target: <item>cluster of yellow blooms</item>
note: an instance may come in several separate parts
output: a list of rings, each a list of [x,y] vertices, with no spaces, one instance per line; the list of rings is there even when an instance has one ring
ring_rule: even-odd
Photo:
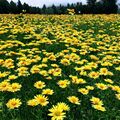
[[[69,15],[74,15],[75,14],[75,10],[73,9],[67,9]]]
[[[91,101],[93,105],[92,104],[93,108],[94,108],[101,111],[106,111],[106,110],[103,106],[102,107],[103,103],[99,98],[93,97],[89,100]]]
[[[47,115],[53,120],[63,120],[67,115],[67,111],[72,111],[72,106],[76,107],[79,106],[82,108],[82,102],[86,102],[86,105],[88,100],[93,111],[97,110],[103,112],[107,111],[108,105],[106,100],[108,96],[112,98],[110,99],[120,100],[120,86],[119,82],[120,78],[120,30],[119,32],[120,24],[119,26],[120,16],[118,15],[112,15],[108,16],[102,15],[93,15],[71,16],[67,15],[55,16],[23,15],[23,20],[16,19],[17,15],[13,16],[9,15],[2,15],[2,18],[0,15],[0,84],[0,96],[5,97],[5,100],[3,99],[2,103],[5,107],[3,111],[7,109],[19,109],[19,107],[25,107],[25,105],[31,109],[34,107],[41,107],[46,108],[44,113],[51,112]],[[108,28],[104,27],[107,25]]]
[[[0,83],[0,91],[4,91],[15,92],[20,91],[21,87],[22,87],[22,85],[18,83],[14,83],[10,84],[10,82],[6,81],[4,81]]]
[[[47,114],[50,116],[52,116],[51,120],[62,120],[66,117],[65,114],[66,114],[65,111],[69,111],[70,107],[69,109],[69,106],[62,102],[61,103],[57,103],[57,105],[55,105],[50,109],[48,110],[52,113]]]

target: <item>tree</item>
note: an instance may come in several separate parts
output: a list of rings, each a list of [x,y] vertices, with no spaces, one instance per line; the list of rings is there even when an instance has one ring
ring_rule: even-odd
[[[15,4],[12,0],[10,3],[10,13],[12,13],[16,14],[17,12],[17,7],[16,2]]]
[[[98,0],[87,0],[88,9],[88,13],[95,13],[96,10],[95,9],[96,1]]]
[[[46,14],[46,5],[44,4],[42,8],[42,13],[45,14]]]
[[[26,3],[24,3],[23,6],[23,10],[27,11],[25,12],[28,13],[30,12],[30,6]]]
[[[54,14],[54,11],[52,7],[48,7],[46,10],[46,13],[49,14]]]
[[[68,10],[70,8],[70,4],[68,2],[67,6]]]
[[[90,6],[95,6],[95,4],[97,0],[87,0],[87,4]]]
[[[24,9],[27,12],[25,13],[38,14],[66,14],[68,9],[74,9],[76,14],[80,14],[78,13],[85,14],[107,14],[116,13],[120,10],[118,10],[117,0],[98,0],[100,1],[96,0],[87,0],[87,4],[82,5],[81,1],[74,4],[73,3],[71,4],[68,3],[66,6],[60,4],[59,6],[55,6],[54,3],[52,6],[46,7],[45,3],[42,8],[29,6],[27,3],[22,4],[20,0],[16,3],[11,0],[10,4],[7,0],[0,0],[0,13],[3,14],[11,13],[15,14],[22,13]]]
[[[64,6],[60,4],[59,9],[60,13],[58,14],[65,14],[67,10],[67,7]]]
[[[70,5],[70,9],[74,9],[75,7],[73,3]]]
[[[30,7],[30,12],[28,13],[33,14],[41,14],[41,9],[38,7]]]
[[[9,13],[10,11],[10,6],[8,1],[6,0],[0,0],[0,13],[3,13],[1,14],[5,13]]]
[[[57,10],[56,6],[53,4],[51,8],[53,9],[53,14],[57,14],[58,13]]]
[[[18,13],[22,13],[23,7],[23,6],[20,0],[18,0],[17,6],[18,10]]]
[[[103,9],[104,13],[109,14],[113,13],[117,13],[118,9],[117,0],[100,0],[102,1]]]
[[[77,4],[75,6],[75,11],[77,14],[81,13],[82,5],[82,3],[81,2],[77,2]]]

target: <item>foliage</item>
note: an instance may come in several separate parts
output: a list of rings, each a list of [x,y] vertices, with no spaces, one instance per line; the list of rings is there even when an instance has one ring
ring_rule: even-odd
[[[23,5],[20,0],[16,3],[12,1],[10,3],[6,0],[0,0],[0,12],[1,14],[5,13],[9,13],[18,14],[22,12],[22,10],[26,10],[26,13],[35,14],[67,14],[67,10],[70,9],[74,9],[76,14],[105,14],[117,13],[118,9],[117,0],[103,0],[99,1],[95,0],[87,0],[87,4],[85,5],[84,5],[80,2],[78,2],[74,4],[73,3],[71,4],[67,4],[67,6],[63,5],[55,6],[54,4],[51,6],[46,7],[46,5],[42,5],[44,6],[42,8],[29,6],[27,3],[23,3]]]

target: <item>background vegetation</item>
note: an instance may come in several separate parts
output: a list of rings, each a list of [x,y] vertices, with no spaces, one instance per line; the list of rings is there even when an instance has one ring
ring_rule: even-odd
[[[100,0],[98,3],[97,0],[87,0],[87,4],[85,5],[80,2],[79,2],[75,4],[67,4],[67,6],[61,5],[57,6],[53,5],[49,7],[45,7],[47,6],[45,5],[44,4],[42,8],[29,6],[27,3],[23,3],[23,5],[20,0],[16,3],[12,1],[10,3],[6,0],[0,0],[0,14],[9,13],[11,13],[18,14],[22,12],[23,9],[24,11],[25,9],[26,13],[35,14],[66,14],[67,9],[75,9],[75,13],[77,14],[81,13],[82,14],[106,14],[117,13],[118,11],[118,5],[116,4],[117,2],[117,0]]]

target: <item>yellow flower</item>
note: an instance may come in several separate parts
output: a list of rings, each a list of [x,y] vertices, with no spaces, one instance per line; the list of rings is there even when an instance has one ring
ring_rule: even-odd
[[[101,63],[102,66],[112,66],[114,64],[110,64],[112,63],[106,61],[106,62]]]
[[[53,55],[51,55],[47,58],[50,59],[52,61],[56,61],[56,57]]]
[[[98,66],[98,64],[94,62],[90,62],[92,63],[89,63],[89,67],[90,66],[93,68],[97,68]]]
[[[78,92],[82,93],[83,95],[87,95],[89,92],[89,90],[84,88],[80,88],[79,90],[78,88]]]
[[[9,69],[12,68],[14,68],[14,60],[10,59],[6,59],[3,65],[5,67]]]
[[[62,72],[61,68],[56,68],[55,70],[54,68],[53,76],[61,76],[61,70]]]
[[[94,55],[90,55],[90,58],[93,60],[98,61],[100,59]]]
[[[70,65],[70,61],[67,59],[62,59],[61,61],[61,65],[62,64],[66,66]]]
[[[53,90],[49,89],[43,89],[42,92],[42,94],[47,95],[51,95],[55,92]]]
[[[61,109],[63,109],[63,111],[69,111],[70,109],[70,107],[66,104],[62,102],[58,103],[57,102],[57,107]]]
[[[93,103],[91,104],[98,105],[103,105],[103,103],[100,99],[96,97],[93,97],[89,100]]]
[[[104,79],[104,81],[109,83],[111,84],[115,83],[110,79]]]
[[[22,103],[20,99],[12,98],[14,99],[10,99],[7,103],[6,106],[10,109],[18,108]]]
[[[18,76],[12,75],[11,75],[7,78],[10,80],[14,80],[18,78]]]
[[[28,76],[29,74],[28,70],[27,72],[28,68],[26,67],[21,67],[17,69],[18,73],[19,71],[18,76]]]
[[[78,97],[74,96],[70,96],[66,99],[70,100],[68,101],[74,104],[80,105],[80,101]]]
[[[49,76],[45,78],[48,80],[51,80],[53,78]]]
[[[72,83],[77,84],[85,84],[87,82],[81,78],[76,77],[78,76],[73,76],[71,77],[72,79]]]
[[[117,92],[120,93],[120,87],[118,86],[109,86],[113,89],[112,90]]]
[[[92,86],[87,86],[85,87],[89,90],[94,90],[94,87]]]
[[[99,77],[99,73],[97,72],[91,71],[93,72],[91,72],[87,75],[91,78],[97,79]]]
[[[50,109],[48,110],[52,113],[47,114],[50,116],[52,116],[51,120],[62,120],[66,117],[65,114],[67,113],[63,112],[63,109],[58,108],[60,107],[54,106]]]
[[[101,89],[102,90],[106,90],[108,88],[107,85],[106,85],[102,83],[96,83],[97,88]]]
[[[48,59],[49,58],[43,58],[42,61],[42,63],[47,63]]]
[[[41,89],[45,87],[45,85],[46,87],[45,82],[39,81],[35,83],[34,86],[35,87],[38,89]]]
[[[47,100],[49,99],[43,95],[36,95],[34,98],[38,103],[39,104],[42,106],[46,106],[49,102]]]
[[[6,81],[4,81],[0,83],[0,91],[8,91],[9,86],[10,88],[10,83]]]
[[[118,67],[114,68],[118,71],[120,71],[120,66]]]
[[[106,111],[105,107],[104,107],[100,105],[93,105],[91,106],[95,109],[103,112]]]
[[[33,106],[33,107],[38,105],[38,102],[34,99],[30,100],[28,100],[27,103],[27,105],[32,106]]]
[[[0,71],[0,78],[6,77],[6,76],[10,73],[6,72],[1,73]]]
[[[52,67],[58,68],[59,66],[56,64],[51,64]]]
[[[114,74],[112,72],[108,71],[108,75],[113,76]]]
[[[81,70],[79,74],[83,76],[87,76],[87,72],[83,70]]]
[[[108,69],[106,68],[101,68],[100,71],[100,75],[108,75]]]
[[[64,88],[65,88],[71,83],[67,80],[60,80],[58,83],[59,87]]]
[[[120,99],[120,94],[116,94],[116,97],[119,101]]]
[[[31,68],[30,72],[33,74],[39,73],[40,71],[40,70],[39,66],[35,65]]]
[[[53,69],[49,69],[48,73],[54,76],[61,76],[61,70],[62,72],[61,68],[57,68]]]
[[[48,74],[46,70],[42,70],[38,73],[44,76],[48,76]]]
[[[43,68],[46,67],[44,68],[48,67],[48,65],[44,63],[43,63],[39,65],[39,68]]]
[[[8,91],[13,92],[20,91],[20,89],[22,86],[18,83],[12,83],[9,88]]]

